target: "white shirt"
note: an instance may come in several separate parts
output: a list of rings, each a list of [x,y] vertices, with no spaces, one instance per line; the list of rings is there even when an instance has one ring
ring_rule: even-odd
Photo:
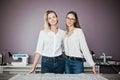
[[[36,52],[40,53],[42,56],[50,57],[54,57],[58,56],[62,54],[62,48],[63,42],[65,35],[65,31],[64,31],[60,29],[57,30],[59,31],[55,34],[54,32],[50,31],[43,31],[45,30],[40,31],[40,32],[37,45],[36,50]]]
[[[90,65],[90,66],[94,66],[95,64],[93,60],[87,45],[87,43],[84,36],[82,29],[76,28],[75,29],[72,34],[68,37],[68,36],[65,37],[64,42],[65,53],[67,56],[76,57],[83,58],[83,56],[86,60]]]

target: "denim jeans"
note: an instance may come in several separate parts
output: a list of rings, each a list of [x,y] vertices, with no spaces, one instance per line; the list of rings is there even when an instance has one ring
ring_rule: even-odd
[[[61,55],[62,56],[54,57],[48,57],[42,56],[42,60],[41,69],[41,73],[64,73],[65,71],[65,60],[63,56]]]
[[[66,57],[65,60],[65,73],[68,74],[74,74],[83,73],[84,69],[83,60],[73,60],[69,58]]]

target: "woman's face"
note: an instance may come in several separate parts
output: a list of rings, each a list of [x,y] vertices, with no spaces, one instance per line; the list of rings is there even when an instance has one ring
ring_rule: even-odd
[[[66,18],[66,25],[69,27],[74,26],[74,24],[76,20],[74,15],[72,14],[68,14]]]
[[[50,13],[49,15],[48,13],[48,23],[52,26],[53,24],[53,26],[57,24],[58,20],[58,19],[54,13]]]

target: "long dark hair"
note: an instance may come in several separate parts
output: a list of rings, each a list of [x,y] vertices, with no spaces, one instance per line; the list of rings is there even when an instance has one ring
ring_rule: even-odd
[[[81,28],[80,23],[79,25],[79,20],[76,12],[75,11],[71,11],[67,13],[66,18],[67,16],[67,15],[71,14],[75,16],[75,20],[76,20],[74,24],[74,27],[77,28]],[[65,28],[68,30],[68,27]],[[66,26],[67,26],[67,25],[66,24]]]

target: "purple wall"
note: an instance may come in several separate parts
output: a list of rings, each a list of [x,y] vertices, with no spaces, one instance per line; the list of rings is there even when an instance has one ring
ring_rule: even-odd
[[[0,1],[0,50],[6,52],[6,51],[10,51],[13,53],[28,53],[30,56],[30,60],[28,61],[32,62],[33,61],[33,57],[36,46],[38,36],[40,28],[44,25],[43,19],[44,15],[44,12],[49,9],[55,10],[59,17],[59,25],[61,28],[65,30],[65,17],[67,12],[71,10],[77,11],[81,25],[86,37],[88,44],[89,48],[95,52],[97,56],[101,55],[103,51],[104,52],[108,55],[112,55],[114,59],[119,59],[120,53],[119,55],[120,50],[119,45],[120,47],[120,36],[119,38],[120,30],[120,9],[119,0],[2,0],[4,1]]]

